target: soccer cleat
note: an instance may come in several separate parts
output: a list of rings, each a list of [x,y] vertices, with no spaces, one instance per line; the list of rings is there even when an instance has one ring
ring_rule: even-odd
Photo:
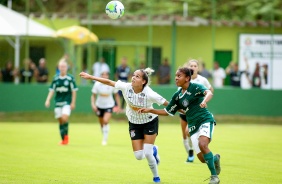
[[[61,141],[60,144],[61,145],[67,145],[69,143],[69,139],[68,135],[65,135],[64,138],[65,139]]]
[[[160,177],[154,177],[153,180],[155,183],[160,183],[161,179],[160,181]]]
[[[103,140],[101,144],[104,146],[108,145],[107,144],[107,141]]]
[[[160,163],[160,157],[158,153],[158,147],[154,145],[153,148],[153,155],[156,160],[157,165],[161,164]]]
[[[220,156],[221,155],[217,154],[214,156],[218,158],[216,162],[214,162],[215,167],[217,175],[219,175],[221,171],[220,162]]]
[[[193,150],[189,150],[189,155],[186,161],[187,162],[193,162],[194,160],[194,155]]]
[[[217,175],[212,175],[210,178],[209,184],[219,184],[220,182],[220,181]]]

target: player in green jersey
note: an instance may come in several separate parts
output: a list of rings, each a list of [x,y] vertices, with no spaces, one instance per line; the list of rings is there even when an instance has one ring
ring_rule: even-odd
[[[50,101],[54,94],[55,93],[56,93],[55,100],[55,110],[54,108],[55,118],[59,120],[59,125],[60,133],[62,141],[59,143],[62,145],[67,145],[69,142],[68,131],[68,127],[69,123],[68,120],[72,110],[75,108],[76,98],[76,92],[78,89],[75,82],[73,77],[71,75],[67,74],[68,66],[66,61],[64,60],[60,60],[58,64],[58,67],[60,71],[60,74],[55,75],[51,84],[49,88],[49,92],[47,98],[45,102],[45,105],[48,109],[50,105]]]
[[[218,177],[221,169],[220,166],[220,154],[213,155],[208,146],[211,140],[214,129],[215,121],[212,114],[207,110],[207,103],[212,97],[212,92],[200,84],[190,83],[191,77],[193,74],[193,70],[186,67],[182,67],[177,70],[175,77],[175,81],[177,86],[181,88],[175,92],[169,104],[165,109],[161,109],[143,108],[138,111],[141,113],[152,113],[160,115],[174,115],[177,111],[182,109],[186,115],[187,122],[189,122],[189,131],[193,145],[194,149],[197,154],[198,159],[203,163],[206,163],[211,173],[210,181],[209,184],[218,184],[220,181]]]

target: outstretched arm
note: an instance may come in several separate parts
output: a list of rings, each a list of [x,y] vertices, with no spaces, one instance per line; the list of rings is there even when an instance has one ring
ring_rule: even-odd
[[[168,114],[165,110],[161,109],[157,109],[147,108],[142,108],[138,110],[138,113],[151,113],[159,115],[168,116]]]
[[[104,84],[114,87],[116,82],[105,78],[97,77],[91,75],[85,72],[82,72],[78,75],[81,75],[79,76],[85,79],[93,80],[98,81]]]

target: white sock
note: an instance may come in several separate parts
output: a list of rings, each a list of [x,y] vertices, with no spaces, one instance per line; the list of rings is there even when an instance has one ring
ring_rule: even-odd
[[[145,155],[143,150],[137,150],[139,151],[134,151],[135,158],[138,160],[141,160],[145,158]]]
[[[148,162],[148,164],[154,177],[158,177],[159,176],[158,173],[158,169],[156,161],[153,155],[153,146],[155,145],[151,144],[144,144],[144,148],[145,156]]]
[[[190,148],[189,143],[189,142],[188,138],[184,139],[183,140],[184,147],[187,153],[189,153]]]
[[[186,138],[188,139],[189,149],[189,150],[193,150],[193,147],[191,137]]]
[[[108,136],[110,127],[108,124],[104,124],[106,125],[103,125],[102,129],[103,137],[103,141],[107,141],[108,140]]]

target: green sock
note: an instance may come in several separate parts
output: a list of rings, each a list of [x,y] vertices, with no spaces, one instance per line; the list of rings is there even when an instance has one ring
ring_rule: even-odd
[[[64,125],[64,131],[65,135],[68,135],[68,128],[69,124],[70,123],[66,122],[62,125]]]
[[[212,153],[213,152],[209,152],[209,153],[203,155],[207,165],[208,165],[208,167],[211,173],[211,175],[217,175],[216,172],[214,162],[214,157]]]
[[[62,141],[64,138],[65,133],[64,132],[64,124],[59,124],[59,128]]]
[[[217,162],[218,161],[218,157],[214,156],[213,159],[214,157],[214,162]]]

